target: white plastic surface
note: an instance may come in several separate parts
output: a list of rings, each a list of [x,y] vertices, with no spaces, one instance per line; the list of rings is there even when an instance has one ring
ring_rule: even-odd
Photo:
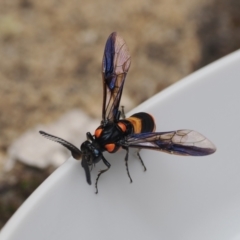
[[[84,171],[79,162],[71,158],[50,176],[30,197],[4,227],[0,235],[0,240],[53,240],[78,239],[91,240],[96,239],[113,240],[133,239],[144,240],[148,239],[165,240],[235,240],[240,239],[240,158],[239,154],[240,142],[240,50],[204,68],[158,94],[131,112],[146,111],[155,116],[158,131],[164,131],[180,129],[193,129],[203,134],[211,140],[217,147],[217,153],[206,157],[183,157],[170,155],[155,151],[144,150],[140,153],[148,169],[144,173],[140,162],[133,153],[129,155],[129,168],[134,183],[129,183],[124,162],[125,151],[114,154],[104,154],[112,166],[108,172],[102,175],[99,181],[99,195],[94,194],[94,184],[90,186],[86,183]],[[98,170],[104,167],[100,162],[92,172],[92,178],[93,184]]]

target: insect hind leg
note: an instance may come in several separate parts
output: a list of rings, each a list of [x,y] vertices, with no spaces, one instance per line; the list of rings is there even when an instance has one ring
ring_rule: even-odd
[[[142,149],[139,148],[136,153],[137,153],[137,155],[144,169],[145,172],[147,169],[140,155],[140,150]]]
[[[128,176],[130,180],[130,183],[132,183],[132,179],[129,172],[128,163],[128,159],[129,149],[127,148],[123,148],[126,150],[125,163],[126,168]]]

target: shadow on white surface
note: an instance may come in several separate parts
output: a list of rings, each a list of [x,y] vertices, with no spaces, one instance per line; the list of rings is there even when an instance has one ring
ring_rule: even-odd
[[[80,163],[71,158],[51,175],[28,199],[4,227],[0,235],[0,240],[14,240],[18,239],[31,240],[94,239],[115,240],[126,239],[203,240],[222,240],[239,239],[240,233],[240,159],[239,155],[240,135],[240,112],[239,108],[240,98],[240,50],[200,70],[153,97],[132,111],[129,115],[141,111],[145,111],[155,116],[157,131],[165,131],[181,129],[192,129],[201,133],[211,140],[217,147],[217,153],[206,157],[183,157],[170,155],[155,151],[142,150],[141,154],[148,170],[144,172],[134,153],[129,155],[129,169],[134,182],[130,185],[125,168],[123,151],[115,154],[104,154],[113,167],[99,179],[99,194],[95,195],[94,183],[91,187],[85,182],[85,174]],[[104,165],[98,164],[92,172],[93,183],[98,172]]]

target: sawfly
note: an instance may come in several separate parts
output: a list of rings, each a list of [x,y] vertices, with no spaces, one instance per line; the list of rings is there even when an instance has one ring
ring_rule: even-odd
[[[182,130],[163,132],[155,132],[155,123],[154,119],[150,114],[143,112],[137,113],[127,118],[125,116],[123,106],[120,111],[120,102],[126,76],[130,67],[131,57],[126,44],[122,37],[118,33],[114,32],[107,39],[103,56],[102,67],[103,91],[102,119],[100,125],[95,131],[93,135],[89,132],[86,133],[87,140],[81,144],[80,149],[65,140],[41,131],[40,134],[49,139],[59,143],[68,149],[76,160],[81,160],[81,164],[85,171],[87,184],[91,184],[91,178],[90,169],[97,163],[102,160],[107,169],[100,170],[97,176],[95,183],[96,193],[98,193],[98,182],[100,175],[109,170],[111,166],[103,154],[104,151],[114,153],[121,148],[126,151],[125,162],[127,173],[131,183],[132,181],[128,167],[128,162],[129,148],[138,148],[137,155],[144,169],[146,168],[139,153],[140,149],[150,149],[178,155],[203,156],[211,154],[216,151],[214,144],[198,132],[191,130]]]

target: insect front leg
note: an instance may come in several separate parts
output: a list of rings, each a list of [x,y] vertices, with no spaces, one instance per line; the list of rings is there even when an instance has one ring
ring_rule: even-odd
[[[139,148],[136,153],[137,153],[137,155],[144,169],[145,172],[147,170],[145,165],[140,155],[140,150],[142,149]]]
[[[126,168],[128,176],[130,180],[130,183],[132,183],[132,179],[129,172],[128,163],[128,158],[129,150],[126,146],[125,148],[122,148],[126,150],[125,163]]]
[[[97,195],[98,191],[98,186],[97,188],[98,181],[100,177],[100,175],[109,170],[111,166],[109,162],[103,157],[105,156],[102,156],[102,159],[104,163],[107,167],[107,169],[101,170],[99,172],[97,176],[95,184],[96,192],[95,192]]]

